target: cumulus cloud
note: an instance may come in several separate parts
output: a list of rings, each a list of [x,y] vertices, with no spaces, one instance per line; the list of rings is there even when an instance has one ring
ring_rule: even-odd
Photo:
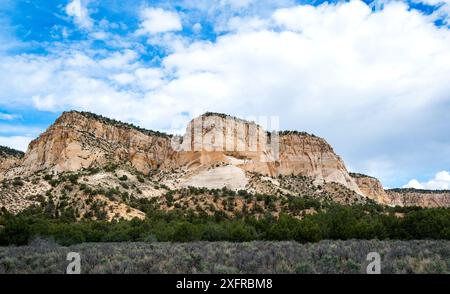
[[[35,138],[24,136],[14,136],[6,137],[0,136],[0,145],[3,146],[7,146],[11,148],[25,152],[27,150],[28,146],[28,144]]]
[[[182,29],[182,25],[181,20],[179,16],[176,12],[168,11],[164,10],[160,8],[154,8],[148,7],[143,10],[141,14],[141,22],[139,30],[138,28],[137,34],[142,35],[148,34],[151,35],[173,31],[178,31]]]
[[[450,164],[450,148],[435,147],[450,145],[447,139],[442,136],[450,128],[450,121],[443,119],[450,106],[450,29],[436,27],[431,18],[398,2],[387,2],[382,9],[374,11],[360,0],[336,4],[323,4],[319,6],[299,5],[274,10],[267,18],[255,16],[227,18],[226,31],[213,41],[187,40],[174,32],[182,29],[180,17],[176,13],[158,8],[147,8],[143,11],[139,33],[144,34],[171,48],[170,54],[158,60],[158,65],[150,65],[141,58],[141,50],[137,48],[123,49],[113,52],[97,51],[91,48],[56,50],[45,56],[32,55],[0,56],[0,79],[9,81],[0,85],[0,105],[31,105],[39,110],[58,111],[72,108],[93,111],[116,118],[135,122],[146,127],[167,130],[176,129],[186,113],[191,117],[207,110],[242,116],[255,115],[279,115],[282,129],[306,130],[326,138],[354,170],[380,176],[385,186],[394,186],[395,177],[414,178],[408,173],[417,172],[426,165],[439,171]],[[243,1],[244,6],[251,6],[251,1]],[[23,80],[27,80],[27,86],[23,87]]]
[[[68,16],[72,17],[76,25],[77,24],[80,28],[87,29],[91,29],[93,26],[93,21],[91,17],[90,16],[88,8],[87,9],[88,0],[73,0],[69,2],[65,8],[65,11]]]
[[[224,6],[229,5],[234,8],[240,9],[248,6],[253,2],[255,1],[253,0],[221,0],[220,3],[220,4]]]
[[[192,30],[196,33],[200,33],[202,29],[202,25],[201,24],[197,22],[198,23],[196,23],[192,26]]]
[[[266,29],[268,24],[266,20],[263,20],[263,19],[256,16],[252,16],[254,17],[234,17],[230,18],[228,22],[226,27],[227,31],[232,32],[258,31],[259,30]]]
[[[435,177],[432,179],[426,182],[419,182],[418,180],[414,179],[409,181],[407,185],[403,186],[403,188],[425,189],[440,190],[446,190],[450,189],[450,173],[447,171],[441,171],[437,173],[436,173]]]

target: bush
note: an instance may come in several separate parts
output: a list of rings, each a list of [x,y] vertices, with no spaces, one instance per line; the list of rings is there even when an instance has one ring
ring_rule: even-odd
[[[405,240],[416,239],[439,239],[450,240],[450,209],[424,209],[411,211],[402,218],[398,218],[391,214],[366,212],[372,208],[364,206],[344,206],[336,204],[328,204],[327,209],[312,215],[306,215],[301,219],[282,213],[278,219],[269,213],[258,217],[242,215],[234,218],[228,217],[224,210],[215,210],[213,215],[205,214],[202,208],[200,212],[175,209],[169,212],[159,211],[156,199],[136,199],[132,197],[126,197],[131,206],[145,212],[148,217],[144,220],[104,222],[107,218],[104,201],[85,201],[89,208],[83,221],[75,221],[80,212],[62,198],[58,206],[51,199],[43,202],[41,206],[31,207],[15,216],[3,211],[0,220],[3,226],[0,230],[0,245],[25,245],[31,239],[38,236],[45,237],[52,237],[58,242],[69,244],[80,242],[98,242],[103,240],[128,241],[145,240],[149,235],[153,235],[160,241],[192,242],[197,240],[241,242],[255,240],[293,240],[304,243],[315,242],[325,239],[401,239]],[[114,197],[118,191],[111,188],[106,194]],[[165,195],[169,201],[173,194],[169,193]],[[87,220],[96,217],[97,221]]]
[[[78,183],[78,181],[79,175],[77,174],[72,174],[68,176],[67,177],[67,178],[71,183],[72,184],[74,185]]]
[[[14,185],[12,186],[19,187],[20,187],[24,185],[24,183],[21,179],[17,177],[17,178],[14,179],[12,183]]]
[[[173,236],[172,236],[171,240],[177,242],[189,242],[197,240],[200,240],[200,236],[201,236],[199,228],[192,224],[188,222],[180,222],[175,225],[174,228]]]

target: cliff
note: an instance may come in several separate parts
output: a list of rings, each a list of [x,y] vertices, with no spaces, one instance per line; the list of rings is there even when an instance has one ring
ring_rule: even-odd
[[[115,188],[122,183],[116,179],[116,172],[107,167],[113,166],[122,170],[147,176],[149,183],[143,186],[141,176],[134,176],[134,182],[125,185],[122,194],[126,193],[131,184],[142,197],[160,197],[159,184],[170,190],[191,187],[205,187],[211,189],[227,188],[235,191],[242,190],[252,193],[279,195],[313,195],[349,204],[362,203],[370,199],[382,204],[408,206],[414,205],[428,207],[449,206],[449,193],[428,194],[417,191],[384,190],[380,181],[373,177],[348,172],[343,161],[325,140],[316,136],[297,131],[267,132],[261,124],[217,113],[207,113],[192,120],[187,126],[184,136],[174,136],[141,128],[90,113],[72,111],[63,113],[44,133],[31,142],[25,154],[6,148],[0,148],[0,180],[5,181],[0,194],[0,204],[17,211],[33,202],[35,197],[57,190],[64,196],[65,186],[44,179],[49,175],[58,174],[63,180],[66,173],[95,169],[99,174],[85,172],[86,181],[83,185],[92,185],[93,191],[99,191],[99,197],[106,197],[108,189]],[[124,217],[130,217],[125,206],[120,209],[118,205],[115,212]],[[23,205],[15,206],[9,203],[20,198]],[[76,189],[72,193],[76,198],[78,193],[87,193]],[[16,181],[17,177],[28,179],[23,183]]]
[[[270,133],[265,131],[262,126],[252,122],[220,114],[208,113],[191,121],[187,127],[186,132],[177,148],[180,158],[188,156],[191,160],[180,159],[179,162],[186,162],[188,167],[198,167],[211,165],[217,163],[229,164],[248,172],[253,172],[273,177],[289,175],[295,175],[311,177],[317,185],[327,182],[333,182],[338,183],[360,194],[363,194],[354,180],[348,173],[342,160],[325,140],[309,134],[297,132],[282,132]]]
[[[362,194],[359,188],[353,178],[349,174],[342,159],[336,154],[331,146],[323,139],[307,134],[306,133],[295,133],[280,134],[280,156],[279,165],[276,164],[278,174],[288,175],[292,174],[312,177],[317,185],[323,182],[331,182],[338,183],[360,194]]]
[[[388,196],[379,180],[373,177],[357,173],[350,173],[350,176],[353,178],[363,194],[367,197],[379,203],[391,205],[391,198]]]
[[[450,207],[450,190],[428,190],[406,189],[392,189],[386,191],[388,201],[390,205],[407,206],[432,207]]]
[[[42,170],[51,170],[56,172],[73,171],[94,166],[103,166],[109,164],[124,164],[129,165],[145,173],[162,165],[173,155],[170,145],[170,136],[160,133],[148,131],[91,114],[72,111],[63,113],[55,122],[55,123],[36,139],[31,142],[21,164],[19,173],[28,175]]]

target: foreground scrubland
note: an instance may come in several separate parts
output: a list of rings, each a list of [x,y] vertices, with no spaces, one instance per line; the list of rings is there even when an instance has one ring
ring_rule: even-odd
[[[141,242],[119,243],[87,243],[64,247],[48,241],[36,240],[28,246],[12,247],[0,247],[0,273],[64,273],[68,263],[66,257],[68,252],[80,252],[82,273],[281,273],[365,273],[368,262],[366,260],[368,252],[378,252],[381,256],[381,273],[450,273],[450,241],[387,241],[367,240],[325,241],[304,244],[289,241],[281,242],[271,242],[261,241],[237,243],[225,242],[203,242],[181,243],[158,242],[150,243]]]

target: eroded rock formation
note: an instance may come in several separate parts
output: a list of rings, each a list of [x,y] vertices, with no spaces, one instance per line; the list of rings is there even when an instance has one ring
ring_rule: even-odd
[[[382,204],[408,206],[415,205],[427,207],[449,206],[450,193],[422,193],[411,191],[385,191],[380,182],[375,178],[359,174],[349,174],[343,161],[324,139],[302,132],[290,131],[278,132],[268,132],[260,125],[254,122],[215,113],[207,113],[191,121],[188,125],[184,136],[179,137],[151,131],[89,113],[73,111],[64,113],[48,129],[30,144],[26,153],[14,152],[6,148],[0,149],[0,180],[28,176],[38,173],[57,173],[75,171],[88,168],[111,166],[126,166],[146,175],[156,170],[166,175],[159,180],[169,187],[175,189],[189,186],[251,190],[255,186],[250,176],[256,174],[273,179],[280,176],[296,176],[309,178],[319,190],[328,184],[335,183],[352,192]]]
[[[412,189],[393,189],[386,191],[388,201],[390,205],[407,206],[432,207],[450,207],[450,191],[446,190],[440,191],[420,190]]]
[[[57,172],[68,171],[73,171],[97,165],[118,164],[128,164],[145,173],[164,164],[166,160],[173,155],[170,145],[170,136],[159,133],[137,129],[131,126],[90,114],[72,111],[64,113],[42,134],[38,138],[31,142],[19,168],[15,173],[28,174],[43,170],[52,170]]]

